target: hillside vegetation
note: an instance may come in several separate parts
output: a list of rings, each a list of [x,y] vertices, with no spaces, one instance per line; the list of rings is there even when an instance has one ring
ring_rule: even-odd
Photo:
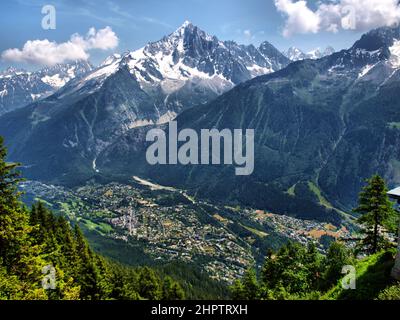
[[[333,242],[325,255],[318,252],[314,243],[309,243],[308,247],[295,243],[290,242],[282,247],[276,252],[269,252],[257,278],[255,270],[249,270],[242,279],[235,282],[231,288],[233,299],[288,299],[339,300],[400,299],[400,283],[391,278],[391,271],[394,265],[396,252],[394,242],[390,240],[390,234],[394,234],[398,225],[399,217],[388,197],[385,182],[380,176],[375,175],[367,181],[359,197],[359,206],[353,210],[360,215],[357,221],[360,226],[360,237],[351,249],[343,241]]]

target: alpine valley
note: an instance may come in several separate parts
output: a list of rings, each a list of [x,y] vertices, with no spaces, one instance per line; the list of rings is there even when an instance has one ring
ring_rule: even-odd
[[[8,147],[10,160],[23,163],[23,175],[29,179],[23,186],[27,202],[42,199],[55,211],[80,222],[95,249],[126,264],[154,264],[167,269],[166,261],[173,263],[177,261],[199,268],[192,276],[193,283],[199,282],[198,270],[223,283],[230,283],[254,264],[260,265],[268,248],[278,248],[289,239],[305,244],[310,239],[318,240],[319,251],[325,251],[333,239],[351,237],[354,227],[351,211],[365,179],[378,172],[392,185],[400,184],[400,114],[397,109],[400,96],[400,28],[380,28],[367,33],[349,49],[336,52],[332,49],[307,55],[293,48],[285,55],[267,41],[257,47],[218,40],[187,21],[175,32],[138,50],[110,56],[97,68],[81,62],[31,73],[9,70],[0,75],[0,135],[4,137]],[[249,176],[235,176],[235,166],[184,166],[180,165],[152,166],[146,162],[146,133],[153,128],[168,129],[168,122],[174,119],[180,129],[255,129],[255,172]]]
[[[251,129],[255,129],[255,167],[253,175],[246,177],[235,177],[232,166],[180,166],[154,167],[146,165],[139,150],[143,145],[143,128],[132,129],[100,154],[98,164],[100,172],[124,175],[141,174],[165,184],[178,186],[189,190],[194,194],[226,202],[237,203],[300,217],[336,221],[354,206],[360,189],[366,178],[377,172],[386,178],[392,186],[398,184],[399,136],[398,125],[400,114],[396,112],[400,84],[399,79],[400,28],[382,28],[367,33],[349,49],[341,51],[317,60],[309,59],[292,63],[282,70],[253,79],[241,84],[207,104],[184,111],[176,118],[179,128]]]

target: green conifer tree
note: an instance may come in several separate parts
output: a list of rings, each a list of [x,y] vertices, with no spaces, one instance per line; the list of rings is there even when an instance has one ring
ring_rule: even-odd
[[[21,284],[21,290],[19,294],[33,299],[46,297],[40,286],[41,270],[44,264],[43,260],[40,257],[40,248],[32,244],[30,235],[32,228],[29,223],[29,216],[27,211],[20,201],[20,192],[17,191],[18,184],[21,180],[19,174],[16,170],[18,164],[6,162],[7,151],[3,144],[3,138],[0,136],[0,267],[13,279],[17,279]]]
[[[171,301],[172,300],[180,300],[184,299],[184,292],[180,285],[176,282],[171,278],[171,277],[167,276],[164,278],[162,292],[162,299]]]
[[[367,180],[367,184],[363,189],[359,196],[359,206],[353,211],[361,215],[358,219],[358,221],[363,227],[362,233],[365,235],[359,246],[360,250],[365,251],[372,254],[377,252],[386,246],[387,242],[384,236],[384,231],[392,229],[393,227],[392,223],[395,221],[396,215],[393,205],[390,201],[387,195],[388,190],[383,179],[379,175],[374,175],[373,177]]]

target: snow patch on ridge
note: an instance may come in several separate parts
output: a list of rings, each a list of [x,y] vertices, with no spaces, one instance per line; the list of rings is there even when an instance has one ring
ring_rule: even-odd
[[[41,78],[42,81],[47,84],[54,88],[60,88],[64,86],[64,85],[71,79],[67,77],[65,78],[61,78],[59,74],[56,74],[52,76],[46,76]]]
[[[371,65],[369,64],[365,66],[361,71],[358,76],[358,80],[359,79],[363,77],[367,74],[369,73],[369,71],[376,65]]]
[[[8,92],[6,88],[3,89],[5,90],[0,91],[0,97],[3,98],[6,94],[7,96]]]
[[[393,46],[389,48],[391,55],[390,60],[389,60],[391,64],[394,68],[400,68],[400,40],[394,40],[394,42]]]

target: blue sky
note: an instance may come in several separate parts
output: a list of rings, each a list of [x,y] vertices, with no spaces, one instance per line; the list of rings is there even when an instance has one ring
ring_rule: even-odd
[[[59,0],[55,1],[43,0],[19,0],[2,2],[0,13],[0,53],[9,48],[22,48],[27,40],[46,39],[60,43],[69,40],[72,34],[78,33],[84,36],[92,26],[98,30],[110,26],[120,40],[117,48],[106,50],[90,50],[90,61],[96,64],[113,52],[122,52],[140,48],[148,42],[157,40],[177,29],[186,19],[209,33],[215,35],[222,40],[232,40],[246,44],[252,43],[257,45],[266,39],[282,51],[291,46],[296,46],[306,51],[319,47],[323,48],[330,45],[337,49],[342,49],[351,46],[360,36],[362,32],[341,30],[336,33],[322,31],[317,33],[297,34],[285,38],[282,34],[285,24],[285,17],[279,12],[272,0],[107,0],[103,1],[87,0]],[[41,11],[42,7],[48,4],[54,5],[56,9],[57,24],[55,30],[44,30],[41,26],[43,15]],[[13,63],[2,60],[0,64],[1,69]],[[28,68],[32,67],[18,62],[16,65]],[[314,1],[309,1],[310,8],[314,6]]]

